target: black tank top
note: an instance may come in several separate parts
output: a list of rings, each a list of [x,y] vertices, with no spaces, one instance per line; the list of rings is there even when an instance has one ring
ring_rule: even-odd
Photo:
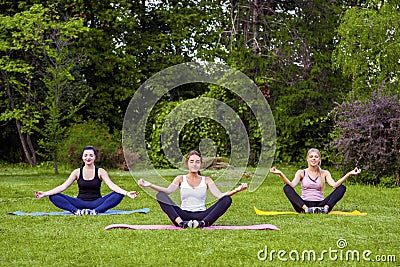
[[[77,198],[84,200],[94,200],[100,198],[101,198],[100,187],[101,189],[101,185],[102,179],[101,181],[98,175],[98,169],[99,168],[95,167],[95,175],[93,179],[89,180],[87,180],[83,179],[83,167],[81,167],[79,177],[77,181],[79,190]]]

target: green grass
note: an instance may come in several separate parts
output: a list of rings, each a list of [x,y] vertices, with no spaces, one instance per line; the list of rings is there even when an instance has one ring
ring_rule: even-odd
[[[216,224],[225,225],[243,225],[269,223],[279,227],[281,231],[248,231],[226,230],[203,231],[198,229],[189,229],[182,231],[137,231],[121,229],[104,230],[104,226],[115,223],[142,224],[170,224],[167,216],[163,213],[154,199],[139,188],[128,172],[116,171],[109,172],[114,182],[126,189],[143,191],[136,200],[125,198],[116,209],[136,209],[147,207],[152,210],[147,214],[78,217],[72,216],[57,216],[29,217],[6,215],[12,211],[59,211],[46,199],[33,199],[33,192],[37,190],[48,190],[62,183],[67,177],[69,173],[65,171],[55,176],[50,169],[38,168],[14,168],[2,166],[0,170],[0,266],[199,266],[315,266],[366,266],[383,265],[366,261],[361,258],[359,262],[344,259],[346,251],[371,251],[369,258],[373,259],[377,256],[395,255],[397,261],[383,264],[389,266],[398,265],[400,261],[400,217],[399,188],[391,189],[347,184],[347,193],[334,209],[350,211],[356,209],[365,212],[369,212],[367,216],[351,217],[332,215],[299,215],[259,216],[254,213],[253,205],[262,210],[293,210],[282,190],[283,185],[279,177],[269,175],[260,188],[254,192],[245,191],[233,196],[233,204],[226,214],[218,220]],[[318,259],[324,250],[328,251],[322,261],[309,259],[301,262],[301,252],[315,250]],[[257,254],[268,247],[268,258],[263,261],[258,259]],[[348,246],[341,250],[335,245],[339,239],[346,239]],[[293,177],[295,169],[291,167],[285,168],[281,167],[288,176]],[[171,178],[177,174],[175,170],[162,170],[163,174]],[[77,187],[76,183],[64,193],[76,195]],[[300,255],[300,261],[295,261],[289,258],[289,252],[293,257],[296,250]],[[286,262],[279,260],[278,255],[279,250],[285,251]],[[103,193],[109,192],[108,187],[104,186]],[[272,250],[277,251],[273,254],[271,262],[270,254]],[[333,260],[335,255],[339,255],[339,259]],[[336,180],[339,174],[333,173]],[[331,249],[331,257],[327,254]]]

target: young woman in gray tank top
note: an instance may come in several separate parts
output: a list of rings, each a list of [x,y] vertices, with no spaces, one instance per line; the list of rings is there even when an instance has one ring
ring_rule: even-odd
[[[320,168],[321,156],[319,149],[311,148],[308,152],[306,157],[308,165],[308,168],[297,171],[293,180],[293,181],[288,180],[283,172],[274,167],[270,169],[271,173],[279,175],[285,183],[284,192],[288,198],[295,210],[300,213],[304,212],[307,213],[327,213],[331,211],[336,204],[345,194],[346,188],[342,183],[346,181],[351,176],[359,174],[361,171],[358,167],[349,172],[337,181],[335,182],[331,176],[330,172]],[[325,183],[334,188],[333,192],[325,198],[323,194],[325,187]],[[302,196],[298,195],[294,188],[300,182],[302,190]]]

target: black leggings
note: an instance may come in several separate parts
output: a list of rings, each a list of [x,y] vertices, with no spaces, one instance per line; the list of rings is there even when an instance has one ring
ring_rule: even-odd
[[[303,205],[306,205],[308,207],[323,207],[326,205],[330,206],[329,207],[328,211],[330,212],[336,204],[344,195],[346,191],[346,187],[343,185],[341,185],[334,190],[331,194],[327,196],[324,200],[320,201],[311,201],[303,200],[291,186],[286,184],[283,189],[287,197],[296,211],[300,213],[305,211],[302,208]]]
[[[206,226],[210,226],[220,217],[225,213],[230,206],[232,202],[231,196],[225,196],[221,198],[214,204],[205,211],[201,211],[195,212],[183,210],[173,202],[167,194],[163,192],[159,192],[156,196],[158,202],[161,208],[168,216],[174,225],[178,226],[175,219],[179,217],[184,221],[193,220],[204,221]]]

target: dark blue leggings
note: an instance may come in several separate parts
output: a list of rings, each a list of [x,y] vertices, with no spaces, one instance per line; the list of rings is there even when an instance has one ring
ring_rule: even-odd
[[[206,226],[210,226],[220,217],[225,213],[230,206],[232,202],[232,198],[229,196],[225,196],[221,198],[213,205],[204,211],[195,212],[183,210],[173,202],[167,194],[163,192],[159,192],[156,196],[157,200],[160,205],[161,209],[166,213],[174,225],[178,226],[175,220],[179,216],[183,221],[194,220],[204,221]]]
[[[49,196],[49,200],[57,207],[61,209],[69,211],[75,213],[79,209],[94,209],[98,213],[103,213],[108,210],[118,205],[123,199],[124,195],[115,192],[111,192],[111,193],[95,200],[90,201],[72,197],[62,194],[57,194]]]
[[[295,210],[300,213],[305,211],[302,208],[303,205],[306,205],[308,207],[323,207],[326,205],[330,206],[329,207],[329,212],[331,211],[336,204],[344,195],[346,191],[346,187],[343,185],[341,185],[334,190],[331,194],[327,196],[324,200],[320,201],[311,201],[303,200],[291,186],[286,184],[283,189],[285,193]]]

